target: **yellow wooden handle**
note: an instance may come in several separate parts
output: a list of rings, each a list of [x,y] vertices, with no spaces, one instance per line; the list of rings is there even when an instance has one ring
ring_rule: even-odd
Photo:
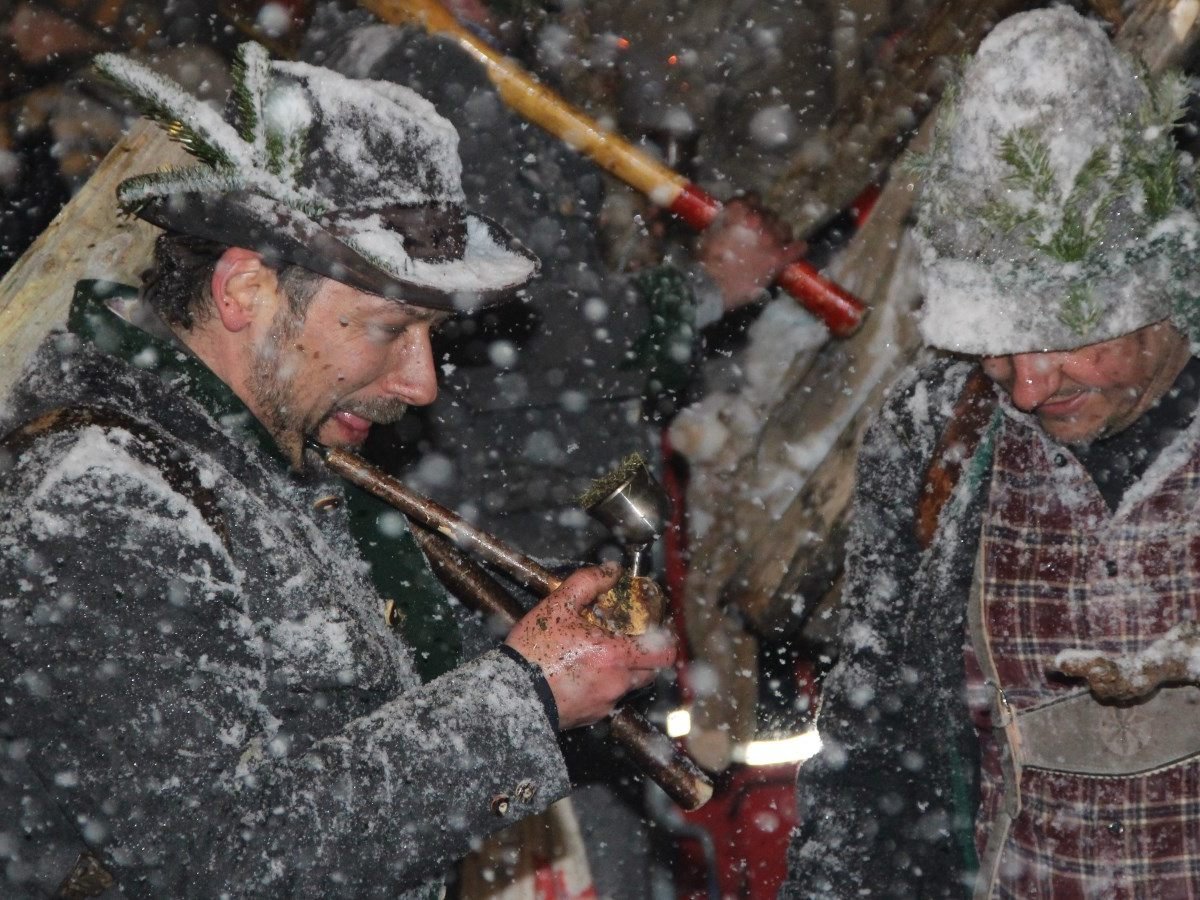
[[[449,37],[481,64],[503,100],[521,116],[553,134],[615,176],[646,195],[659,206],[670,207],[688,184],[687,180],[653,157],[604,128],[525,72],[521,67],[486,44],[461,25],[443,5],[435,0],[360,0],[360,5],[388,24],[418,24],[431,33]]]

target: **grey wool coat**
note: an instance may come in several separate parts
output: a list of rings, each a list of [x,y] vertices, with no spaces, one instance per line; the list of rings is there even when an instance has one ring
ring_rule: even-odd
[[[139,353],[132,364],[68,333],[46,343],[12,401],[7,427],[56,407],[104,407],[116,421],[48,432],[4,453],[0,470],[0,896],[43,896],[53,891],[84,849],[97,857],[127,895],[142,897],[392,897],[436,894],[443,870],[478,838],[563,796],[569,785],[553,729],[524,666],[493,651],[424,685],[416,675],[412,650],[384,619],[384,604],[350,535],[338,485],[317,471],[301,478],[247,437],[245,413],[215,418],[198,402],[184,353],[164,347]]]
[[[977,866],[972,831],[978,800],[978,745],[965,700],[964,638],[968,594],[978,542],[982,492],[965,474],[941,513],[939,530],[927,551],[918,545],[915,518],[929,463],[972,365],[942,360],[911,374],[896,386],[868,433],[859,458],[842,614],[840,660],[825,682],[818,724],[824,750],[800,770],[797,789],[799,823],[789,850],[789,872],[781,898],[968,897]]]

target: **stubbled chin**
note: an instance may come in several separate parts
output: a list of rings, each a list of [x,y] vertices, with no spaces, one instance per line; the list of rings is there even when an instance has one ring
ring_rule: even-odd
[[[303,460],[304,446],[303,436],[298,432],[289,432],[283,435],[277,434],[273,435],[281,451],[295,470],[301,470],[304,466]]]
[[[1042,422],[1043,428],[1049,435],[1060,443],[1075,446],[1085,446],[1105,436],[1109,432],[1105,422],[1097,422],[1069,420],[1060,420],[1051,422]]]

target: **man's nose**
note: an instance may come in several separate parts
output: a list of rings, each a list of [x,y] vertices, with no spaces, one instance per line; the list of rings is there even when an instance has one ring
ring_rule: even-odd
[[[1056,353],[1027,353],[1012,356],[1013,380],[1011,391],[1011,400],[1018,409],[1029,412],[1055,395],[1061,385],[1062,377]]]
[[[437,397],[438,389],[436,372],[428,326],[420,326],[407,329],[404,340],[394,347],[390,368],[384,379],[384,387],[387,392],[412,406],[422,406],[432,404]]]

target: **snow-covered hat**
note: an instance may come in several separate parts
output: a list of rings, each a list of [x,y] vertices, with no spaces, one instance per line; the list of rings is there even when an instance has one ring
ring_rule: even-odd
[[[428,102],[408,88],[387,82],[348,79],[329,70],[299,63],[271,61],[261,45],[241,44],[234,65],[233,124],[169,80],[124,57],[106,53],[96,58],[96,67],[200,160],[201,165],[127,179],[117,188],[121,205],[164,229],[248,248],[304,267],[364,291],[435,309],[463,310],[503,299],[537,273],[538,259],[498,225],[464,209],[457,131]]]
[[[1200,226],[1193,208],[1192,163],[1175,145],[1170,131],[1181,115],[1187,92],[1181,75],[1150,76],[1115,49],[1099,26],[1062,6],[1015,15],[996,26],[943,101],[931,151],[913,163],[924,184],[917,227],[925,295],[920,330],[929,346],[981,355],[1072,349],[1117,337],[1171,316],[1192,333],[1200,300]]]

